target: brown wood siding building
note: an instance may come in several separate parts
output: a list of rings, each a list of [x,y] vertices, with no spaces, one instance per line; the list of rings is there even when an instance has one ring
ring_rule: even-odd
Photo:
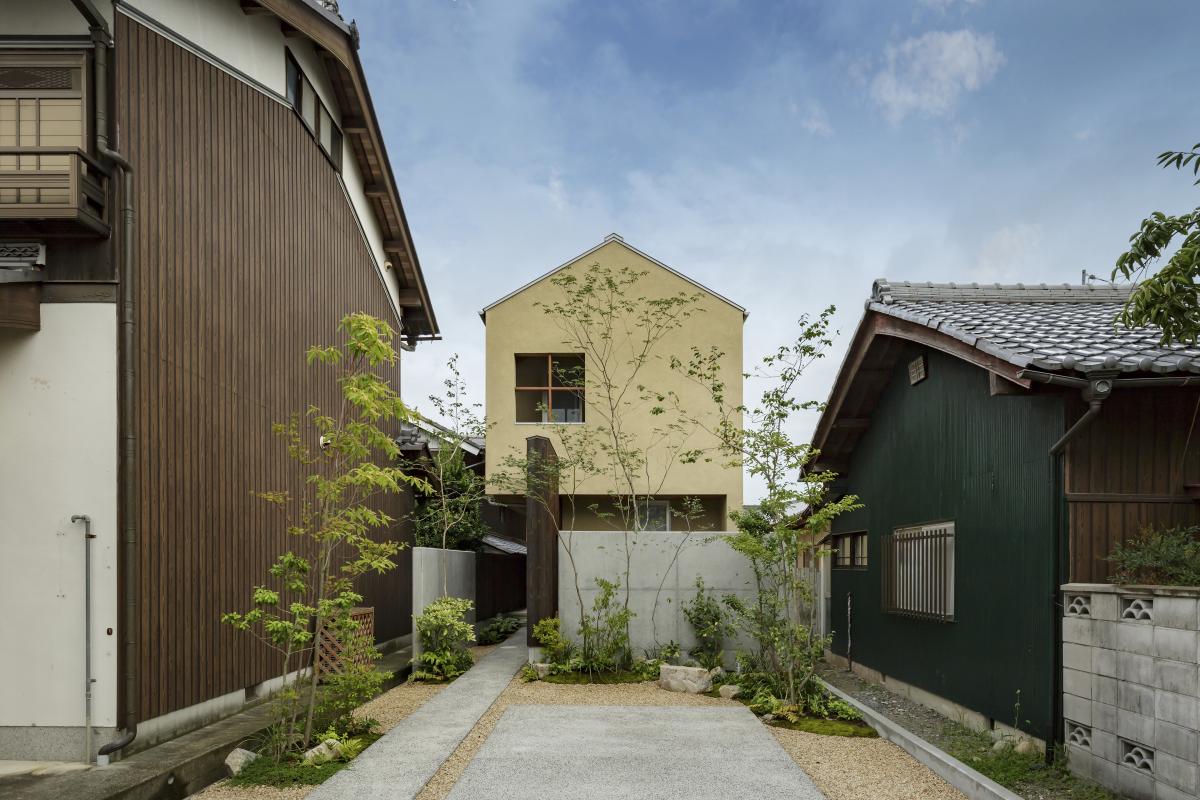
[[[337,342],[336,324],[345,313],[364,310],[399,326],[339,178],[293,110],[119,13],[115,24],[117,105],[122,148],[136,166],[137,372],[140,588],[140,718],[151,718],[274,678],[279,664],[270,651],[220,623],[221,612],[245,608],[252,586],[263,581],[272,558],[291,545],[276,512],[250,495],[253,490],[297,488],[284,448],[271,434],[271,425],[315,403],[330,408],[335,390],[303,362],[308,344]],[[376,636],[383,641],[410,631],[409,556],[402,552],[396,571],[363,582],[366,604],[376,607]],[[396,519],[405,515],[409,498],[392,498],[383,509]],[[409,531],[396,528],[388,538],[410,540]],[[387,377],[399,388],[399,367]]]
[[[1113,570],[1106,558],[1115,546],[1147,526],[1200,525],[1200,505],[1184,492],[1184,484],[1200,484],[1200,430],[1191,430],[1200,399],[1200,389],[1181,387],[1117,389],[1104,403],[1100,415],[1068,446],[1065,471],[1065,482],[1070,532],[1070,580],[1074,582],[1107,582]],[[1077,419],[1084,411],[1083,403],[1073,398],[1067,420]]]

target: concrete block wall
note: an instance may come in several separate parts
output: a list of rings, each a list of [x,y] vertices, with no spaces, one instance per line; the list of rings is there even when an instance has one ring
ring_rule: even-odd
[[[1063,587],[1063,700],[1064,734],[1071,770],[1133,800],[1177,800],[1200,797],[1200,705],[1197,698],[1200,652],[1200,590],[1174,587],[1122,587],[1106,584],[1068,584]]]

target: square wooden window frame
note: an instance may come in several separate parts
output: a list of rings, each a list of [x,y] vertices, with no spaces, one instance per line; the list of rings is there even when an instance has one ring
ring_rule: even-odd
[[[514,392],[545,392],[547,397],[547,421],[529,421],[515,420],[515,424],[538,425],[579,425],[586,424],[586,409],[587,405],[586,392],[586,385],[576,387],[554,386],[553,369],[554,358],[576,357],[584,362],[584,373],[586,381],[586,356],[582,353],[569,353],[558,352],[554,353],[514,353]],[[530,386],[517,384],[515,367],[517,359],[546,357],[546,386]],[[582,419],[577,422],[555,421],[551,418],[553,411],[553,397],[556,392],[574,394],[579,396],[581,403]]]

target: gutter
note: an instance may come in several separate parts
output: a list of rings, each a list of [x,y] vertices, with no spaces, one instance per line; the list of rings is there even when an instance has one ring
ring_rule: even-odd
[[[117,168],[123,176],[121,250],[117,276],[121,289],[119,359],[122,383],[119,393],[121,443],[119,477],[122,530],[122,588],[125,605],[122,625],[125,709],[123,719],[124,734],[97,750],[97,764],[107,764],[110,755],[127,747],[137,736],[138,710],[138,644],[136,635],[138,606],[137,585],[137,506],[138,488],[136,470],[135,355],[134,306],[135,302],[133,241],[135,224],[133,166],[117,149],[110,147],[108,135],[108,50],[113,47],[113,39],[107,22],[90,0],[71,0],[75,7],[88,22],[94,47],[95,99],[95,144],[97,153]]]

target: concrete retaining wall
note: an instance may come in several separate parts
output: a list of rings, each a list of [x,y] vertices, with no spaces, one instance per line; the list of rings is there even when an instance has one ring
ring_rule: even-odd
[[[1063,695],[1064,734],[1072,770],[1134,800],[1174,800],[1200,797],[1200,722],[1197,695],[1200,617],[1200,590],[1169,587],[1121,587],[1105,584],[1069,584],[1064,586],[1063,651]]]
[[[643,650],[673,641],[679,642],[685,651],[696,643],[691,628],[682,612],[682,604],[694,600],[696,577],[702,577],[709,592],[719,597],[733,593],[750,602],[755,596],[754,576],[748,560],[730,548],[720,533],[648,532],[636,533],[563,531],[559,538],[559,613],[565,634],[577,639],[580,602],[576,592],[572,558],[578,574],[583,605],[588,611],[599,592],[595,578],[625,582],[626,542],[630,550],[630,606],[635,615],[631,622],[631,642],[635,655],[642,655]],[[725,646],[727,665],[732,666],[733,652],[740,644],[730,640]],[[623,599],[623,588],[617,598]]]

